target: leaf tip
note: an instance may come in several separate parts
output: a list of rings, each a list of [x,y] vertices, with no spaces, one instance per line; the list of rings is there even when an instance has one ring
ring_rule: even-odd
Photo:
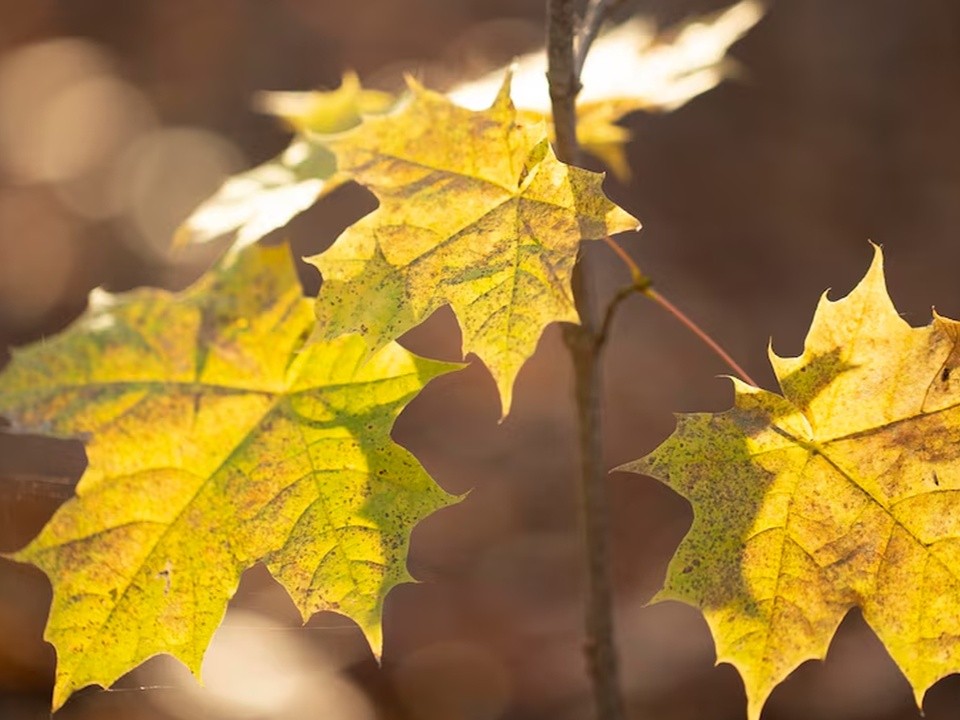
[[[383,636],[382,619],[378,619],[370,623],[359,623],[359,626],[370,647],[373,656],[379,667],[382,663],[383,647]]]
[[[873,256],[870,267],[867,273],[867,278],[874,274],[878,274],[881,278],[884,275],[883,266],[884,259],[882,245],[875,243],[872,241],[868,241],[873,251]]]
[[[51,702],[51,715],[60,710],[72,694],[76,688],[61,683],[58,677],[54,687]]]
[[[72,675],[62,671],[62,668],[59,648],[57,652],[58,661],[56,675],[51,700],[51,716],[64,706],[74,693],[88,686],[95,686],[106,689],[110,683],[102,683],[91,680],[85,683],[79,683],[75,682]]]
[[[434,378],[462,370],[469,366],[470,363],[461,361],[445,361],[428,358],[418,355],[415,353],[410,353],[413,357],[422,380],[425,383]]]
[[[761,699],[762,698],[751,697],[748,692],[747,699],[747,720],[760,720],[763,707],[765,703],[765,698]]]
[[[928,689],[927,687],[911,686],[916,706],[922,716],[924,715],[923,708],[923,703],[924,697]]]
[[[510,64],[505,71],[504,78],[490,109],[493,110],[503,110],[514,111],[514,106],[511,97],[511,93],[513,77],[516,67],[516,62]]]
[[[614,234],[628,232],[639,232],[642,228],[642,223],[633,215],[618,205],[614,205],[614,208],[607,214],[606,221],[609,234]]]
[[[736,376],[723,374],[718,377],[729,379],[733,386],[734,391],[736,395],[749,395],[764,392],[764,390]]]
[[[612,468],[609,472],[628,472],[638,474],[644,474],[644,470],[647,466],[646,461],[648,456],[645,456],[638,459],[621,464]]]
[[[175,251],[180,250],[192,244],[192,239],[194,235],[193,229],[191,226],[191,221],[195,214],[195,212],[178,225],[170,241],[170,248]]]
[[[322,273],[321,266],[321,260],[323,253],[317,253],[317,254],[306,256],[300,256],[300,260],[304,263],[316,269],[317,273]]]
[[[31,564],[27,557],[26,552],[30,546],[29,544],[22,549],[15,551],[4,551],[0,552],[0,559],[21,564]]]
[[[421,96],[429,92],[423,83],[412,73],[406,72],[403,77],[404,82],[411,93],[416,96]]]

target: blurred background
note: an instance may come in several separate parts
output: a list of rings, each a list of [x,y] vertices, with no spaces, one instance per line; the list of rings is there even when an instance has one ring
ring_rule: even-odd
[[[82,311],[90,288],[183,287],[199,274],[210,254],[171,266],[162,254],[174,229],[226,176],[275,156],[290,139],[276,122],[251,110],[255,91],[337,86],[344,69],[356,69],[366,85],[394,90],[406,69],[441,89],[488,71],[541,43],[543,0],[70,0],[0,1],[0,353],[56,332]],[[910,323],[927,324],[931,305],[948,317],[960,317],[960,4],[949,0],[772,0],[765,18],[732,51],[737,77],[669,114],[630,115],[632,182],[607,181],[608,194],[643,221],[644,231],[621,241],[665,294],[711,332],[763,385],[776,388],[765,354],[771,336],[780,354],[797,354],[820,292],[843,294],[862,276],[872,258],[868,239],[884,245],[891,296]],[[394,434],[450,493],[472,492],[465,501],[426,520],[414,532],[409,568],[424,583],[397,588],[386,601],[384,663],[379,669],[354,624],[334,614],[318,614],[303,628],[289,599],[261,567],[249,571],[206,660],[207,689],[199,691],[183,668],[165,657],[152,660],[107,691],[90,687],[57,713],[58,720],[213,718],[361,720],[587,720],[593,713],[582,660],[582,584],[569,361],[554,327],[519,377],[512,415],[501,425],[494,384],[481,364],[434,381],[401,417]],[[651,479],[618,473],[610,475],[617,634],[631,719],[744,718],[743,686],[731,666],[716,666],[711,640],[697,611],[670,602],[645,608],[691,519],[690,505]],[[610,467],[645,454],[671,432],[674,412],[723,410],[732,402],[726,367],[660,309],[635,297],[618,314],[606,357],[606,455]],[[919,718],[906,682],[856,611],[844,621],[824,663],[807,662],[771,695],[763,718]],[[47,718],[55,654],[41,639],[51,591],[41,573],[0,559],[0,720]],[[79,443],[0,434],[0,551],[20,548],[39,530],[84,470]],[[289,238],[299,256],[318,252],[376,202],[360,188],[345,186],[270,238]],[[442,311],[404,341],[418,353],[453,359],[460,344],[453,314]],[[723,7],[722,0],[632,0],[619,14],[643,13],[663,26]],[[617,259],[597,243],[588,249],[600,293],[606,298],[629,278]],[[928,718],[957,718],[960,678],[950,677],[931,688],[923,705]],[[319,278],[303,266],[304,285],[315,292]]]

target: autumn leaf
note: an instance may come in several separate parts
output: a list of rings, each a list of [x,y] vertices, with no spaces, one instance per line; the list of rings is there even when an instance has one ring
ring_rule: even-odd
[[[735,381],[735,406],[725,413],[680,415],[675,433],[649,456],[620,468],[657,477],[693,503],[695,521],[670,564],[664,588],[655,600],[677,599],[702,609],[716,642],[718,662],[735,664],[745,681],[750,719],[756,719],[772,688],[805,660],[823,658],[836,628],[850,609],[858,606],[912,686],[919,706],[928,687],[960,666],[960,324],[937,315],[929,327],[913,328],[900,317],[887,295],[879,247],[867,276],[845,299],[821,299],[801,356],[788,359],[769,353],[783,396]]]
[[[631,133],[616,123],[632,111],[671,111],[720,83],[735,65],[726,58],[727,49],[763,16],[763,5],[755,0],[743,0],[727,9],[660,32],[648,21],[636,17],[600,35],[587,57],[581,77],[583,88],[578,97],[578,136],[583,148],[603,161],[619,179],[628,180],[632,173],[624,150]],[[330,91],[259,93],[256,108],[282,119],[297,134],[288,150],[268,162],[230,178],[183,223],[175,235],[174,246],[208,242],[235,233],[230,252],[239,250],[285,224],[351,178],[339,173],[321,137],[355,127],[364,115],[384,114],[398,102],[390,93],[363,88],[355,72],[346,72],[339,87]],[[550,121],[550,102],[546,79],[546,54],[542,51],[522,56],[514,65],[512,98],[523,119]],[[499,90],[506,67],[474,80],[458,84],[447,95],[460,106],[478,111],[486,108]]]
[[[329,91],[289,92],[283,91],[264,91],[257,95],[256,106],[263,112],[281,118],[295,131],[323,135],[342,132],[358,125],[363,116],[381,114],[390,110],[396,102],[396,98],[388,92],[364,88],[355,72],[349,71],[343,75],[339,88]]]
[[[764,5],[756,0],[742,0],[724,10],[660,31],[647,19],[636,17],[602,33],[593,44],[585,60],[581,75],[582,89],[577,98],[578,139],[585,149],[600,159],[621,179],[628,180],[631,174],[624,146],[630,139],[630,132],[616,123],[626,115],[638,111],[672,111],[719,84],[736,66],[727,57],[727,50],[763,17]],[[544,50],[519,57],[515,64],[511,98],[520,112],[548,120],[551,113],[551,102],[546,78],[547,60]],[[459,84],[450,91],[449,98],[464,107],[477,110],[486,106],[498,91],[503,73],[502,68],[476,80]]]
[[[177,230],[173,243],[175,247],[209,242],[234,233],[229,253],[237,252],[287,223],[349,179],[336,173],[336,159],[325,146],[322,136],[344,131],[359,124],[362,115],[386,112],[396,101],[395,97],[380,91],[364,89],[355,73],[345,73],[340,88],[329,91],[295,92],[264,92],[259,95],[257,105],[264,112],[279,117],[297,134],[287,149],[274,159],[227,179],[218,191],[196,208]]]
[[[578,321],[569,281],[581,239],[594,239],[639,227],[636,220],[607,199],[600,188],[603,176],[560,163],[551,150],[543,123],[520,123],[509,97],[509,76],[493,105],[484,112],[468,111],[410,81],[411,98],[395,113],[365,120],[358,128],[328,141],[342,171],[370,189],[381,202],[378,209],[347,229],[327,251],[307,260],[319,267],[324,279],[317,303],[317,338],[330,339],[345,333],[361,333],[372,353],[420,322],[444,304],[452,305],[463,330],[463,353],[473,352],[490,368],[500,392],[504,416],[509,412],[514,380],[521,366],[533,353],[544,326],[555,321]]]
[[[181,295],[145,289],[103,301],[61,335],[16,352],[0,380],[0,411],[18,430],[85,439],[89,465],[72,499],[62,506],[33,542],[10,557],[42,568],[54,586],[53,600],[45,635],[59,654],[53,708],[59,708],[73,691],[90,684],[106,685],[157,653],[170,653],[198,675],[202,658],[245,569],[262,560],[291,595],[305,619],[319,610],[337,610],[356,620],[379,655],[382,603],[391,587],[410,578],[405,566],[409,533],[417,521],[451,501],[408,452],[391,442],[390,431],[396,416],[429,379],[457,366],[421,359],[392,343],[366,363],[364,342],[355,337],[302,347],[313,321],[312,302],[302,297],[287,249],[253,247]]]

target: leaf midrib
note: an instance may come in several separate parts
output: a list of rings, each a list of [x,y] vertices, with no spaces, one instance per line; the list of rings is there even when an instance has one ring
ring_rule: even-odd
[[[913,541],[946,570],[949,575],[960,581],[960,574],[945,563],[936,555],[930,551],[931,544],[925,542],[915,534],[912,530],[899,520],[889,507],[880,499],[876,497],[855,479],[854,475],[843,468],[826,452],[826,448],[817,441],[805,441],[792,435],[778,426],[774,426],[780,435],[793,441],[797,446],[811,454],[815,453],[820,456],[842,477],[853,487],[880,508],[891,520],[894,525],[901,528]],[[826,442],[836,442],[831,440]]]

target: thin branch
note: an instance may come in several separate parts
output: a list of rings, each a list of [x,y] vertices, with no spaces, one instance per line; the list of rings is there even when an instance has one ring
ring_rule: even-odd
[[[623,287],[618,291],[607,305],[600,329],[596,338],[597,343],[602,346],[606,342],[611,324],[617,309],[622,302],[635,293],[645,295],[650,286],[651,282],[648,278],[640,278],[640,280],[631,285]]]
[[[581,88],[574,62],[575,0],[547,0],[547,44],[548,66],[547,74],[556,140],[555,146],[558,158],[564,162],[574,164],[578,161],[579,146],[577,141],[575,105],[577,95]]]
[[[610,567],[609,538],[609,512],[602,449],[601,399],[602,383],[600,356],[616,309],[632,292],[643,293],[669,311],[721,357],[745,380],[756,385],[719,345],[673,305],[650,287],[650,283],[633,259],[608,236],[605,241],[628,267],[634,284],[619,291],[608,305],[598,328],[593,306],[595,301],[582,255],[573,270],[573,292],[581,320],[581,325],[566,325],[564,334],[573,362],[581,467],[581,508],[585,547],[588,589],[585,617],[585,651],[598,720],[622,720],[625,716],[613,628],[613,590]],[[576,131],[576,99],[581,87],[579,77],[588,52],[609,9],[610,0],[590,0],[575,49],[574,44],[574,0],[547,0],[547,76],[551,100],[556,152],[560,160],[574,165],[580,157]]]
[[[623,720],[624,714],[613,628],[613,593],[610,568],[607,479],[603,463],[601,413],[602,367],[600,361],[603,329],[598,329],[594,308],[595,301],[582,255],[574,268],[573,291],[581,321],[580,325],[566,325],[564,334],[573,362],[581,467],[580,482],[582,527],[584,535],[587,588],[584,647],[598,720]],[[547,0],[547,32],[548,78],[558,158],[567,163],[576,163],[579,156],[576,128],[575,103],[580,87],[574,56],[575,0]]]
[[[579,78],[582,72],[586,57],[592,44],[598,35],[601,28],[611,9],[622,0],[589,0],[575,41],[574,62],[575,74]]]
[[[690,318],[654,289],[649,287],[642,293],[647,297],[655,302],[668,312],[695,335],[729,366],[740,379],[758,388],[758,383],[754,380],[750,376],[713,338]]]
[[[587,578],[584,648],[598,720],[623,720],[625,716],[619,679],[618,661],[614,639],[613,600],[609,546],[609,504],[607,494],[607,477],[603,463],[600,394],[602,383],[599,343],[596,336],[577,325],[565,325],[565,337],[573,359],[579,435],[581,470],[580,494],[581,522],[584,535]]]

